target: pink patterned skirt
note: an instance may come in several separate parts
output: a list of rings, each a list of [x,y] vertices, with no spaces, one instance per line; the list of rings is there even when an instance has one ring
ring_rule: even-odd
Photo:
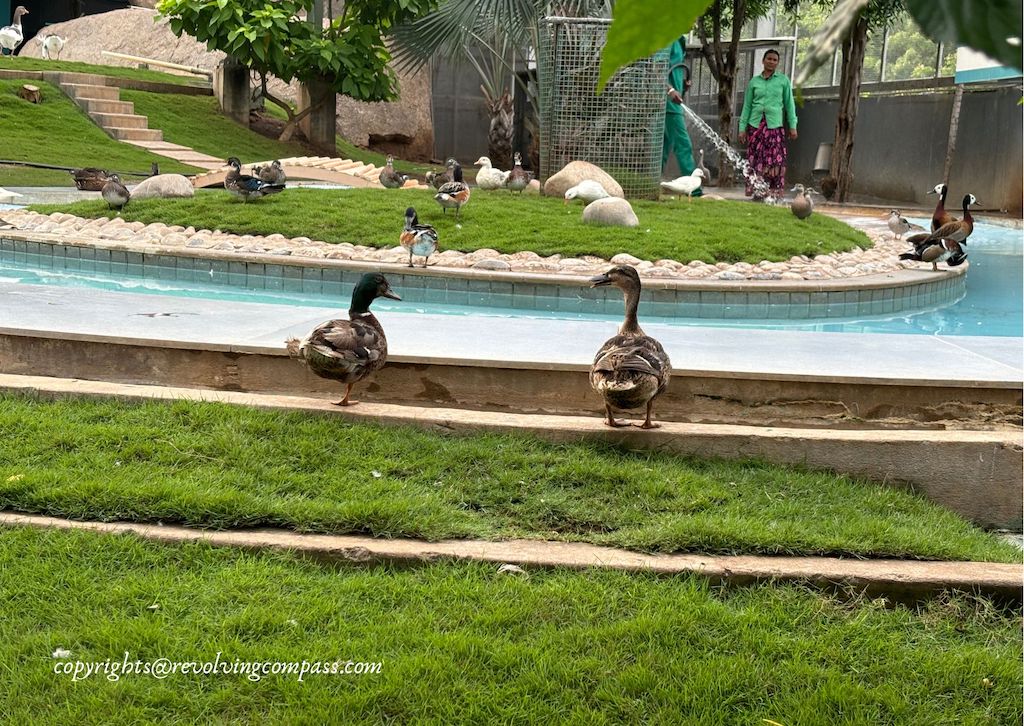
[[[775,194],[784,190],[787,153],[785,141],[786,131],[784,127],[772,129],[767,128],[766,121],[763,117],[758,128],[748,127],[747,159],[753,170],[764,179],[770,189],[770,193]],[[755,191],[748,180],[746,187],[746,196],[752,195]]]

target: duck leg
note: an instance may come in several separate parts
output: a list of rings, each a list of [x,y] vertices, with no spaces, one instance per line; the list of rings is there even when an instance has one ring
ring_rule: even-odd
[[[630,425],[618,421],[614,418],[612,409],[610,405],[606,403],[605,407],[606,413],[605,424],[611,427],[624,427]]]
[[[410,248],[409,262],[408,266],[411,268],[414,267],[413,262],[413,253],[411,249]]]
[[[653,429],[660,428],[660,424],[654,423],[651,421],[653,406],[653,398],[647,402],[646,411],[646,418],[643,424],[639,424],[638,427],[644,429]]]
[[[933,266],[933,271],[938,271],[937,262],[934,261],[932,262]]]
[[[346,386],[345,394],[342,400],[334,403],[333,405],[342,406],[347,406],[354,405],[358,403],[357,401],[350,400],[350,394],[352,389],[353,383],[347,383]]]

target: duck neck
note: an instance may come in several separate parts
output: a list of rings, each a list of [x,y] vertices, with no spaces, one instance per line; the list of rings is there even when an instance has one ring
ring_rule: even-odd
[[[973,218],[970,211],[969,206],[969,202],[964,201],[963,206],[963,221],[969,223],[973,223]]]
[[[631,287],[623,289],[625,300],[625,315],[624,320],[619,330],[619,335],[625,335],[642,334],[643,332],[639,325],[637,314],[640,298],[640,291],[639,287]]]

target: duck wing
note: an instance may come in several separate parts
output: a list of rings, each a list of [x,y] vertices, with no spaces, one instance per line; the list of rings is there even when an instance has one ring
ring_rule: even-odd
[[[647,336],[628,336],[618,335],[608,340],[597,353],[591,371],[592,376],[618,379],[633,378],[639,375],[655,376],[659,382],[659,392],[667,385],[671,370],[669,357],[659,342]]]
[[[357,321],[332,320],[314,329],[302,345],[304,357],[309,365],[318,375],[346,380],[355,380],[383,366],[387,353],[387,343],[383,332],[374,326]]]

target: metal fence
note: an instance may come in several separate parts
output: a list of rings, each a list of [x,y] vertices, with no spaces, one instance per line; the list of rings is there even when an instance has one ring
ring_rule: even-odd
[[[621,70],[610,79],[601,94],[597,95],[597,84],[602,53],[610,21],[605,19],[550,17],[541,22],[538,65],[541,135],[540,150],[540,178],[546,179],[572,160],[583,160],[597,165],[618,181],[627,197],[658,197],[665,115],[665,96],[669,52],[663,51]]]

